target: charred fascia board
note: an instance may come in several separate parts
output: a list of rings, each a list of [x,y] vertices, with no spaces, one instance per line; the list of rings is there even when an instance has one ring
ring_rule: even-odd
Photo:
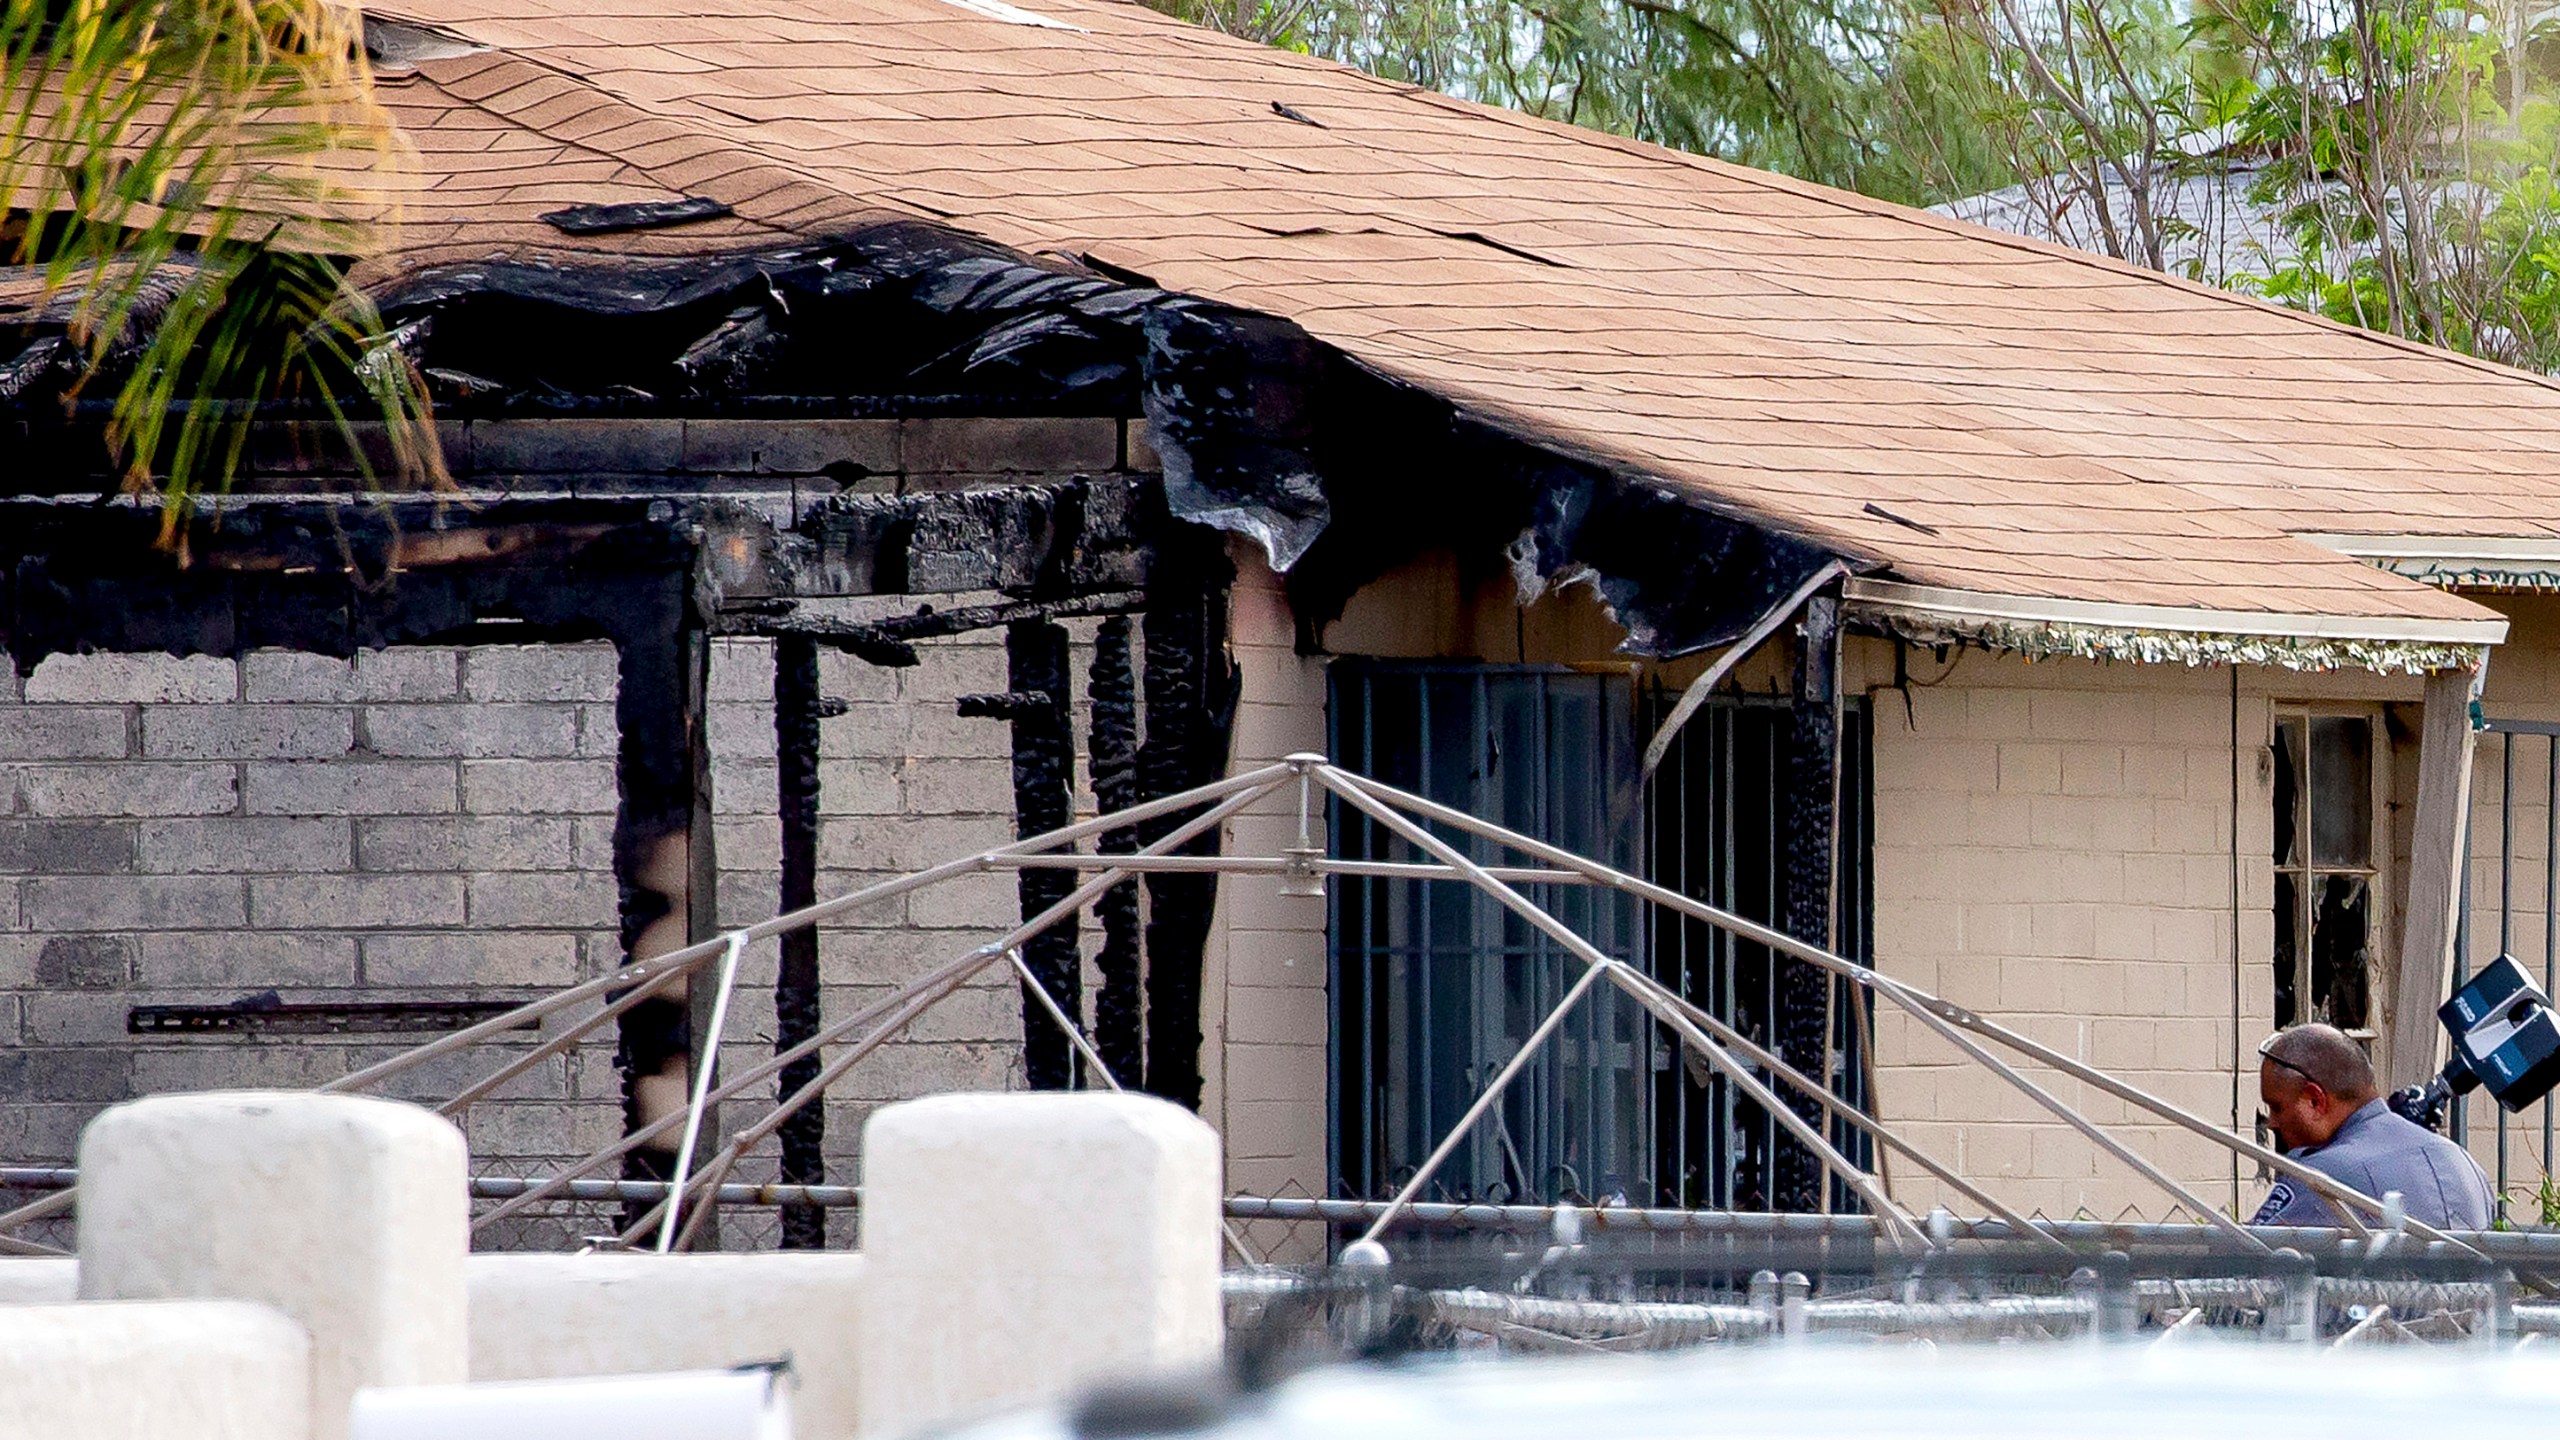
[[[1926,644],[1967,644],[2039,658],[2060,657],[2194,666],[2255,665],[2310,672],[2350,669],[2412,674],[2473,667],[2508,634],[2505,619],[2445,620],[2235,611],[2023,597],[1903,583],[1873,577],[1846,581],[1843,599],[1852,618],[1882,633]]]
[[[432,267],[380,286],[376,300],[402,346],[431,354],[438,311],[473,296],[510,296],[605,316],[721,311],[734,299],[765,297],[787,312],[793,297],[876,291],[967,321],[965,351],[947,367],[968,375],[1025,363],[1044,385],[1106,394],[1114,365],[1134,368],[1136,396],[1163,464],[1166,515],[1251,539],[1287,579],[1305,636],[1315,643],[1353,591],[1428,549],[1451,549],[1492,571],[1506,561],[1528,597],[1558,583],[1590,582],[1627,632],[1627,653],[1670,657],[1730,641],[1770,604],[1834,557],[1828,549],[1599,456],[1577,455],[1541,436],[1535,418],[1473,410],[1350,359],[1284,320],[1181,294],[1091,259],[1041,263],[940,225],[899,220],[779,250],[617,264],[518,259]],[[444,414],[698,412],[778,408],[791,413],[869,413],[860,397],[774,393],[664,397],[551,393],[443,402]]]
[[[902,495],[838,495],[820,500],[786,523],[752,502],[710,500],[694,506],[704,535],[696,604],[719,634],[802,635],[891,667],[915,664],[914,640],[1058,615],[1123,613],[1141,607],[1148,584],[1168,550],[1209,545],[1208,532],[1174,524],[1156,484],[1139,477],[1101,476],[1056,483]],[[803,602],[859,596],[988,594],[1009,596],[1008,603],[941,608],[926,602],[909,616],[853,623],[831,617]]]
[[[1464,405],[1330,351],[1303,408],[1319,421],[1304,431],[1306,470],[1322,476],[1330,521],[1286,577],[1307,648],[1321,648],[1321,634],[1358,588],[1432,550],[1454,550],[1463,562],[1507,569],[1524,605],[1554,586],[1589,583],[1625,633],[1621,653],[1666,659],[1733,642],[1768,608],[1836,558],[1830,549],[1719,505],[1697,492],[1541,436],[1532,418]],[[1286,521],[1297,498],[1295,490],[1272,498],[1271,512]],[[1231,506],[1259,497],[1230,495]]]
[[[659,263],[607,273],[523,264],[458,266],[419,276],[383,298],[387,316],[422,314],[438,299],[491,288],[620,312],[687,305],[752,289],[884,286],[933,311],[985,320],[964,370],[1071,333],[1091,342],[1093,367],[1133,361],[1139,402],[1163,467],[1163,514],[1250,539],[1288,580],[1294,606],[1313,634],[1336,617],[1352,592],[1430,546],[1509,563],[1533,594],[1551,583],[1590,582],[1628,633],[1628,653],[1670,657],[1730,641],[1771,603],[1831,559],[1831,551],[1661,482],[1541,443],[1531,418],[1473,411],[1346,357],[1286,320],[1174,292],[1098,260],[1038,262],[941,226],[901,220],[792,250],[681,265]],[[850,500],[820,528],[903,524],[889,511]],[[787,564],[826,566],[853,552],[822,537]],[[1130,583],[1127,576],[1086,578],[1090,587]]]
[[[2508,593],[2560,593],[2560,538],[2399,535],[2312,534],[2296,537],[2385,570],[2445,590]]]
[[[694,532],[665,500],[564,498],[491,502],[468,509],[414,497],[400,500],[240,499],[201,506],[184,559],[160,547],[161,510],[130,500],[0,500],[0,635],[22,675],[50,654],[98,651],[237,656],[255,648],[278,647],[343,657],[365,649],[473,635],[523,641],[606,639],[656,642],[663,627],[680,623],[695,552]]]

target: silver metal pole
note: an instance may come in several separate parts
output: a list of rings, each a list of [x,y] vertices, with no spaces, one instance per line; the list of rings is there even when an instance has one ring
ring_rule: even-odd
[[[940,971],[932,985],[908,992],[909,999],[879,1025],[830,1062],[817,1075],[767,1117],[773,1123],[758,1131],[754,1126],[723,1147],[694,1185],[716,1184],[747,1146],[780,1125],[777,1116],[786,1117],[900,1032],[913,1020],[1000,958],[997,953],[981,950]],[[661,1214],[681,1196],[674,1189],[622,1232],[622,1242],[628,1244],[660,1222]],[[475,1226],[497,1217],[494,1213]]]
[[[1846,1103],[1774,1053],[1760,1046],[1701,1006],[1697,1006],[1652,977],[1638,973],[1637,979],[1662,1000],[1678,1009],[1720,1043],[1790,1083],[1822,1104],[1826,1112],[1863,1130],[1881,1144],[1908,1157],[1932,1177],[1950,1186],[1997,1218],[2027,1234],[2041,1237],[2059,1248],[2067,1248],[2038,1230],[2023,1216],[1899,1136],[1888,1127]]]
[[[727,939],[700,1061],[671,1179],[665,1221],[661,1226],[656,1248],[659,1254],[667,1254],[672,1244],[709,1091],[725,1029],[727,1014],[745,942],[743,933],[733,932]]]
[[[743,932],[751,943],[824,921],[842,913],[964,875],[989,872],[1000,858],[1034,853],[1285,778],[1292,772],[1285,763],[1277,763],[1180,793],[891,879],[750,925]],[[656,979],[669,970],[691,970],[723,953],[725,936],[629,964],[612,973],[545,997],[317,1087],[324,1092],[361,1090],[432,1059],[595,996]],[[0,1215],[0,1229],[9,1218]]]
[[[729,1081],[720,1083],[708,1098],[712,1104],[723,1101],[757,1083],[792,1062],[886,1014],[969,963],[966,957],[943,965],[854,1013],[831,1023],[818,1034]],[[473,1218],[472,1227],[476,1232],[553,1195],[592,1170],[626,1154],[671,1129],[682,1120],[682,1112],[672,1112],[633,1131],[537,1183],[531,1191],[508,1200],[491,1213]]]
[[[1115,1094],[1127,1092],[1073,1019],[1069,1017],[1049,990],[1028,967],[1020,947],[1007,950],[1007,956],[1023,984],[1090,1067],[1090,1073],[1099,1076],[1107,1088]],[[1257,1266],[1261,1262],[1244,1243],[1235,1226],[1221,1215],[1221,1230],[1228,1245],[1247,1266]]]
[[[927,1008],[966,978],[1078,910],[1123,878],[1121,870],[1104,871],[990,945],[955,963],[967,971],[926,1001]],[[768,1134],[845,1072],[847,1068],[914,1017],[905,1013],[848,1054],[826,1065],[818,1075],[725,1145],[716,1164],[723,1174],[745,1149]],[[1289,772],[1285,764],[1255,773],[1279,772],[1240,791],[1230,786],[1224,800],[1186,821],[1137,853],[1143,855],[1166,853],[1215,826],[1276,788]],[[753,1079],[776,1072],[802,1054],[811,1053],[842,1031],[840,1022],[756,1067]]]
[[[574,1045],[606,1021],[659,994],[686,971],[668,970],[572,1023],[528,1053],[516,1057],[497,1070],[467,1086],[437,1107],[438,1115],[457,1116],[517,1076]]]
[[[1393,1222],[1399,1212],[1429,1180],[1559,1026],[1572,1007],[1595,985],[1607,968],[1605,964],[1588,968],[1548,1014],[1441,1140],[1414,1175],[1402,1186],[1360,1239],[1371,1242]]]
[[[1652,1013],[1675,1030],[1686,1043],[1818,1157],[1873,1208],[1872,1220],[1901,1248],[1905,1239],[1916,1242],[1923,1251],[1937,1246],[1905,1212],[1868,1177],[1792,1110],[1784,1101],[1677,1010],[1658,1003],[1629,979],[1633,968],[1611,961],[1608,966],[1614,979]]]

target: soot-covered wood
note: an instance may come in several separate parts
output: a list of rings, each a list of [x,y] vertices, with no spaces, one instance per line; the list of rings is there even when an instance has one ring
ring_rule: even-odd
[[[1785,843],[1782,928],[1792,937],[1830,950],[1836,942],[1837,810],[1840,765],[1839,614],[1836,598],[1824,594],[1808,601],[1800,631],[1787,753],[1787,788],[1783,803]],[[1805,962],[1781,957],[1778,967],[1777,1050],[1801,1074],[1829,1084],[1833,982],[1828,974]],[[1776,1209],[1802,1212],[1822,1210],[1828,1174],[1810,1149],[1782,1134],[1777,1143],[1773,1200]],[[1828,1133],[1821,1103],[1797,1087],[1781,1085],[1776,1091],[1817,1132]]]
[[[1126,879],[1106,890],[1095,906],[1104,937],[1095,961],[1101,984],[1094,1005],[1094,1043],[1105,1066],[1126,1085],[1144,1080],[1142,965],[1139,884]],[[1105,618],[1097,631],[1089,678],[1091,778],[1098,809],[1105,814],[1131,807],[1139,801],[1137,707],[1127,616]],[[1135,827],[1106,830],[1098,845],[1104,853],[1128,854],[1139,848]]]
[[[1037,620],[1015,622],[1007,628],[1008,682],[1011,687],[1012,766],[1017,838],[1027,838],[1066,826],[1071,810],[1072,739],[1067,717],[1071,701],[1068,635],[1063,626]],[[1081,1016],[1081,974],[1077,919],[1072,913],[1028,940],[1021,949],[1027,969],[1067,1016]],[[1023,995],[1026,1080],[1033,1089],[1070,1089],[1078,1068],[1071,1043],[1026,984]],[[1017,873],[1019,913],[1026,922],[1066,898],[1077,886],[1076,872],[1062,869],[1025,868]]]
[[[807,637],[785,636],[775,640],[775,728],[781,848],[780,906],[786,913],[815,903],[820,791],[819,750],[825,703],[820,693],[817,646]],[[816,927],[800,927],[781,936],[775,995],[777,1053],[807,1041],[821,1026],[819,943]],[[779,1179],[786,1184],[824,1184],[824,1104],[803,1105],[781,1126]],[[827,1216],[822,1208],[798,1204],[782,1210],[782,1248],[824,1248]],[[813,1054],[787,1064],[777,1078],[777,1100],[787,1099],[817,1076],[821,1058]]]
[[[1144,616],[1144,692],[1146,735],[1136,763],[1142,799],[1155,800],[1211,782],[1226,770],[1238,678],[1227,652],[1227,601],[1231,578],[1223,556],[1204,547],[1183,565],[1162,564]],[[1218,890],[1216,876],[1201,874],[1152,874],[1146,877],[1146,1089],[1196,1111],[1203,1097],[1201,1064],[1203,959]],[[1197,810],[1157,818],[1140,827],[1142,840],[1161,839]],[[1215,827],[1181,846],[1177,853],[1216,855],[1221,839]]]

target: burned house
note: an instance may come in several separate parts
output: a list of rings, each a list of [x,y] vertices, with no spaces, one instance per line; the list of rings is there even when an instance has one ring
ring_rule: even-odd
[[[2545,381],[1956,222],[1392,84],[1099,0],[547,5],[518,0],[396,0],[367,19],[384,98],[420,156],[400,246],[364,276],[434,393],[454,492],[371,496],[310,417],[264,422],[239,491],[201,516],[182,565],[102,470],[92,416],[49,403],[48,314],[0,313],[16,407],[0,434],[0,625],[16,665],[0,723],[0,984],[11,1025],[0,1156],[58,1164],[98,1106],[153,1089],[319,1082],[432,1031],[837,890],[1306,750],[1650,876],[1914,980],[2244,1130],[2258,1034],[2315,1015],[2364,1033],[2397,1076],[2432,1067],[2432,1007],[2457,965],[2503,948],[2549,966],[2560,683],[2560,395]],[[1564,957],[1478,898],[1388,878],[1337,881],[1322,901],[1167,874],[1117,890],[1027,960],[1075,1004],[1114,1071],[1213,1118],[1241,1192],[1375,1194],[1395,1185],[1559,991]],[[1448,1193],[1796,1209],[1832,1203],[1807,1156],[1634,1012],[1595,1006],[1445,1172]],[[2021,1206],[2114,1213],[2131,1191],[2108,1160],[1807,967],[1583,893],[1550,901],[1575,927],[1879,1110]],[[749,1029],[781,1045],[1066,893],[1033,873],[856,916],[756,964]],[[614,1036],[518,1077],[470,1122],[479,1165],[524,1172],[680,1103],[699,999],[635,1006]],[[864,1108],[896,1093],[1069,1081],[1070,1055],[991,982],[781,1135],[780,1177],[843,1176]],[[2132,1127],[2171,1172],[2237,1200],[2248,1182],[2220,1149]],[[2543,1124],[2473,1116],[2478,1145],[2536,1174]],[[1282,806],[1231,821],[1228,844],[1291,845],[1299,817]],[[1390,859],[1401,842],[1345,821],[1316,843]]]

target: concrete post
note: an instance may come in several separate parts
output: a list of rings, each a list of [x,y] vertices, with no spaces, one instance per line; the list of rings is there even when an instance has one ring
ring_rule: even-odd
[[[863,1433],[895,1437],[981,1411],[1057,1399],[1105,1377],[1211,1362],[1221,1350],[1219,1146],[1214,1131],[1182,1107],[1139,1095],[1077,1094],[947,1095],[890,1106],[873,1114],[864,1131],[862,1240],[871,1275],[858,1320]]]
[[[79,1288],[82,1299],[239,1299],[269,1303],[310,1334],[312,1440],[336,1440],[346,1432],[349,1402],[358,1387],[462,1382],[466,1379],[465,1294],[468,1206],[464,1141],[455,1126],[419,1107],[379,1099],[304,1093],[233,1092],[158,1096],[112,1108],[87,1127],[80,1148]]]
[[[310,1395],[308,1343],[300,1328],[272,1309],[244,1302],[210,1302],[0,1306],[0,1435],[88,1440],[308,1440]]]
[[[794,1434],[801,1440],[855,1440],[860,1425],[855,1344],[870,1261],[857,1254],[804,1252],[786,1254],[564,1255],[498,1254],[473,1256],[469,1266],[471,1380],[485,1382],[715,1369],[785,1359],[792,1363]]]

